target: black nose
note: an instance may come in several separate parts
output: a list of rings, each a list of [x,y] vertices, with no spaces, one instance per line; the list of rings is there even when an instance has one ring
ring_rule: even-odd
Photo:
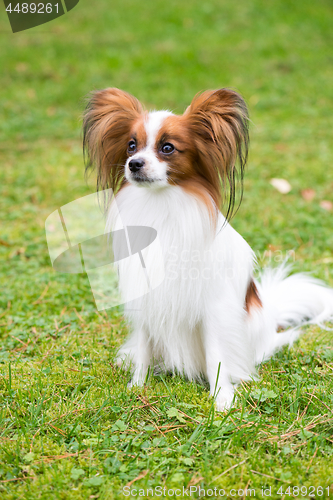
[[[131,159],[129,163],[129,168],[132,173],[133,171],[133,173],[138,171],[144,166],[145,162],[144,160],[140,159]]]

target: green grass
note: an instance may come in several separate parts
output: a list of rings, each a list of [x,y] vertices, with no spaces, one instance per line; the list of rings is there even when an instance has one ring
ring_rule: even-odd
[[[331,1],[241,0],[232,3],[225,0],[150,2],[101,0],[94,2],[81,1],[73,11],[52,23],[13,35],[2,6],[0,17],[0,80],[1,84],[0,157],[0,318],[1,340],[0,363],[0,499],[101,499],[124,498],[121,488],[136,478],[132,488],[198,486],[202,488],[256,489],[256,498],[262,498],[261,487],[272,488],[270,498],[289,498],[287,486],[329,487],[333,497],[333,367],[332,332],[309,327],[292,350],[284,350],[260,368],[260,380],[240,386],[237,404],[228,414],[215,414],[206,388],[176,377],[152,378],[145,389],[126,390],[129,374],[113,366],[114,353],[127,333],[120,311],[97,312],[86,275],[67,275],[54,272],[50,265],[44,231],[45,218],[56,208],[95,190],[94,176],[84,181],[80,125],[84,96],[92,89],[115,85],[136,95],[147,107],[168,108],[180,113],[199,90],[226,86],[238,89],[248,101],[251,119],[251,152],[245,180],[245,199],[232,223],[259,255],[261,261],[277,260],[289,250],[295,250],[295,268],[312,272],[333,285],[333,213],[320,208],[320,200],[333,201],[332,99],[333,77],[333,7]],[[292,185],[291,193],[282,196],[268,183],[272,177],[286,178]],[[310,203],[302,198],[301,190],[312,187],[316,195]],[[293,497],[310,498],[310,489],[303,496],[291,489]]]

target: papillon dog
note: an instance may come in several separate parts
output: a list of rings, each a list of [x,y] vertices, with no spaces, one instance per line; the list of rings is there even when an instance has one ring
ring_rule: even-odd
[[[111,188],[115,196],[108,210],[108,228],[115,225],[115,213],[120,214],[124,226],[148,226],[157,231],[163,255],[165,276],[161,284],[125,308],[125,314],[133,330],[119,352],[118,361],[132,367],[131,385],[144,385],[151,367],[184,375],[190,380],[207,379],[218,410],[222,411],[232,405],[237,384],[254,376],[257,364],[270,357],[285,344],[291,345],[299,333],[298,327],[306,322],[319,324],[333,319],[333,291],[321,282],[303,274],[289,275],[288,265],[265,270],[258,281],[254,277],[256,262],[254,253],[246,242],[229,224],[235,203],[237,182],[241,183],[248,150],[248,112],[245,102],[238,93],[230,89],[210,90],[196,95],[182,116],[166,111],[147,112],[135,97],[117,88],[108,88],[91,94],[84,117],[84,146],[87,156],[87,166],[96,166],[99,189]],[[119,286],[125,296],[142,276],[133,267],[128,270],[125,263],[119,263]],[[148,254],[146,264],[159,272],[160,259],[153,251]]]

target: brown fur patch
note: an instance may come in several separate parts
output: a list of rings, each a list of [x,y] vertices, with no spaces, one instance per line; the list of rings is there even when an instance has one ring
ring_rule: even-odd
[[[218,214],[214,192],[210,183],[206,176],[196,168],[197,151],[186,120],[185,116],[169,116],[164,121],[160,129],[156,138],[155,150],[157,155],[161,161],[165,161],[168,165],[168,182],[172,185],[179,185],[187,192],[193,195],[207,206],[212,219],[215,225]],[[161,146],[168,142],[174,145],[175,150],[171,155],[165,156],[160,152]]]
[[[186,180],[193,179],[196,173],[193,162],[195,153],[189,132],[183,117],[174,115],[168,117],[164,120],[156,138],[155,147],[156,154],[161,161],[165,161],[168,165],[168,179],[170,184],[179,184]],[[175,150],[172,154],[167,156],[162,154],[160,151],[161,146],[166,142],[174,144]]]
[[[243,170],[247,156],[248,131],[247,126],[247,111],[246,106],[240,95],[228,88],[215,91],[207,91],[195,97],[190,105],[182,116],[169,116],[164,121],[156,139],[156,154],[169,165],[169,183],[182,185],[191,179],[202,185],[202,189],[206,189],[216,205],[220,209],[222,205],[227,183],[229,186],[229,204],[227,216],[230,215],[235,201],[236,179],[237,175],[236,162],[239,159],[240,169],[239,175],[242,180]],[[172,143],[176,149],[174,153],[166,157],[160,153],[160,147],[167,142]]]
[[[246,295],[245,300],[245,308],[248,313],[250,312],[251,308],[260,308],[262,307],[262,303],[256,286],[253,280],[252,278],[248,286]]]
[[[146,113],[142,115],[134,122],[130,134],[130,138],[135,140],[137,145],[137,151],[146,147],[147,143],[147,135],[145,127],[145,121],[147,120],[148,116]]]
[[[127,146],[130,139],[131,130],[137,120],[138,121],[143,111],[142,105],[136,98],[125,92],[115,88],[110,88],[100,91],[94,92],[87,106],[84,118],[84,149],[87,156],[87,168],[95,165],[97,169],[98,184],[98,188],[103,189],[112,188],[115,192],[121,185],[124,178],[124,167],[127,157]]]
[[[205,178],[210,186],[210,190],[217,207],[221,208],[226,190],[226,185],[229,186],[227,218],[232,214],[235,202],[237,176],[242,184],[243,172],[247,158],[248,146],[248,115],[246,105],[241,96],[237,93],[229,89],[221,89],[214,91],[206,91],[196,96],[183,115],[186,119],[189,130],[197,151],[196,167],[201,176]],[[237,159],[239,165],[238,170],[236,166]]]

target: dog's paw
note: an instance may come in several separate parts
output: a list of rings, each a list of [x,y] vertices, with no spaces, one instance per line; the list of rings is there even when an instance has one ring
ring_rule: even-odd
[[[121,358],[119,357],[115,359],[115,364],[120,368],[124,366],[124,362],[125,362],[123,358]]]
[[[131,365],[131,359],[129,356],[129,355],[122,353],[122,354],[117,356],[115,359],[115,363],[119,368],[128,369]]]
[[[223,387],[225,388],[221,388],[216,398],[215,403],[216,409],[218,412],[222,412],[228,410],[232,405],[234,401],[234,391],[233,387]]]
[[[134,387],[140,387],[144,386],[145,381],[143,379],[139,378],[136,379],[132,378],[132,380],[127,384],[127,388],[130,389]]]

